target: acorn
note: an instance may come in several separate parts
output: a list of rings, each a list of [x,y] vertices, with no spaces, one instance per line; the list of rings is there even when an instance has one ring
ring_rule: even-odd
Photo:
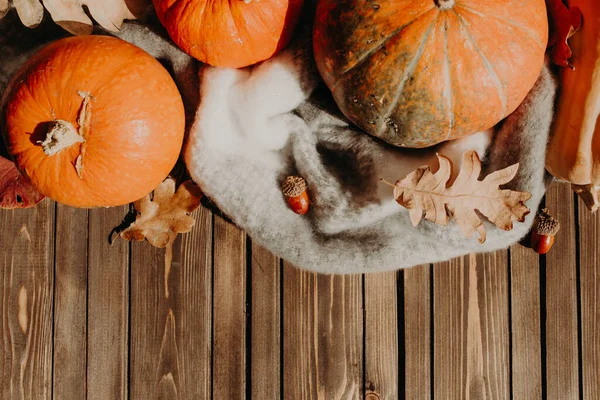
[[[300,176],[288,176],[282,184],[282,192],[289,206],[295,214],[303,215],[308,212],[310,202],[307,191],[307,185],[305,179]]]
[[[531,248],[538,254],[545,254],[550,250],[554,243],[555,237],[560,228],[560,223],[553,217],[549,213],[549,209],[545,208],[536,215],[532,229],[530,241]]]

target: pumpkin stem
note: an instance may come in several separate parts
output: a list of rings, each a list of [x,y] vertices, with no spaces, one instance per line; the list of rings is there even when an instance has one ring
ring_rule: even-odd
[[[585,204],[591,212],[597,211],[600,207],[600,185],[591,184],[587,185],[579,185],[571,184],[572,188],[579,196],[583,200]]]
[[[86,141],[69,122],[62,120],[51,121],[50,124],[49,129],[44,140],[38,142],[42,147],[45,154],[49,156],[55,155],[64,149],[68,148],[77,143],[82,143]]]
[[[446,10],[450,9],[454,6],[455,0],[434,0],[435,5],[440,9],[442,10]]]

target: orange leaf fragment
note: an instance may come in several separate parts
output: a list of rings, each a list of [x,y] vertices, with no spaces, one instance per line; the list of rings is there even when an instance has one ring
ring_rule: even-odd
[[[479,235],[479,242],[484,243],[486,239],[486,232],[482,222],[476,211],[482,214],[499,228],[507,231],[513,229],[513,221],[523,222],[529,211],[524,202],[531,198],[531,194],[498,188],[509,182],[515,177],[519,165],[515,164],[504,169],[491,173],[481,181],[478,179],[481,171],[481,162],[478,155],[474,150],[463,153],[463,164],[455,181],[448,185],[451,176],[452,166],[451,162],[447,157],[438,155],[440,167],[436,173],[432,173],[430,166],[420,167],[401,180],[397,181],[394,186],[394,197],[399,204],[409,210],[409,215],[413,226],[417,226],[423,217],[437,224],[447,225],[450,216],[458,223],[464,235],[469,238],[477,231]]]
[[[550,52],[551,59],[553,63],[559,66],[575,69],[569,60],[573,54],[567,40],[582,27],[582,13],[578,7],[573,7],[569,8],[564,4],[562,0],[546,0],[550,26],[550,34],[548,46],[553,47]]]
[[[155,247],[163,248],[172,244],[178,233],[185,233],[190,231],[196,222],[190,214],[199,207],[202,193],[199,187],[190,180],[184,182],[176,189],[175,179],[169,178],[164,181],[154,190],[152,198],[148,195],[134,203],[137,214],[136,220],[128,227],[119,233],[122,239],[140,241],[146,240]]]
[[[0,208],[6,209],[27,208],[33,207],[43,200],[45,196],[38,192],[32,184],[24,177],[20,173],[13,162],[1,156],[0,157]]]

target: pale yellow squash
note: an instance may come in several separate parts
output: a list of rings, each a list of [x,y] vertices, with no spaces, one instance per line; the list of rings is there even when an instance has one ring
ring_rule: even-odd
[[[559,79],[561,84],[552,136],[550,140],[546,162],[546,168],[554,177],[573,183],[573,188],[582,198],[593,212],[600,207],[600,83],[600,2],[596,0],[569,0],[569,7],[579,7],[583,15],[583,25],[580,31],[569,39],[573,54],[571,61],[575,69],[564,68]]]

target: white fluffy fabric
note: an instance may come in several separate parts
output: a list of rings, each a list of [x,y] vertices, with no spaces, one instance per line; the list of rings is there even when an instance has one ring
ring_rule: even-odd
[[[247,231],[253,239],[299,267],[324,273],[346,274],[391,270],[440,261],[473,252],[490,251],[507,247],[522,238],[530,228],[533,216],[544,193],[544,164],[546,143],[551,122],[555,85],[547,69],[543,71],[536,85],[518,110],[493,129],[425,150],[406,150],[390,147],[358,131],[341,116],[326,88],[320,85],[305,42],[248,71],[210,68],[202,71],[201,100],[185,151],[185,160],[192,177],[226,214]],[[437,168],[436,152],[453,160],[455,172],[460,168],[462,153],[468,150],[476,150],[485,163],[484,174],[520,162],[520,171],[509,188],[530,192],[532,197],[527,204],[533,212],[524,223],[516,222],[512,231],[505,232],[486,222],[487,240],[482,246],[475,238],[465,238],[455,223],[443,227],[424,220],[416,229],[410,223],[407,212],[394,201],[391,188],[381,183],[380,178],[394,182],[420,166],[427,165]],[[307,180],[312,205],[306,216],[295,215],[286,204],[280,188],[282,180],[290,174],[299,174]]]
[[[204,68],[176,48],[165,35],[136,24],[129,24],[117,36],[140,46],[169,67],[181,91],[188,110],[189,130],[184,153],[189,172],[203,190],[234,222],[247,231],[254,240],[299,267],[319,272],[340,274],[385,271],[444,260],[473,252],[484,252],[504,248],[516,242],[529,231],[535,212],[545,191],[544,176],[545,149],[552,117],[555,84],[548,70],[544,69],[538,81],[526,99],[516,111],[492,130],[424,150],[404,150],[389,146],[355,129],[339,112],[328,91],[320,81],[311,57],[309,35],[302,35],[291,47],[274,58],[255,67],[242,70]],[[394,202],[392,188],[381,183],[381,179],[394,182],[419,167],[428,164],[437,169],[436,152],[448,157],[454,162],[454,173],[459,169],[463,152],[475,149],[484,161],[484,174],[519,162],[520,170],[509,188],[532,193],[527,205],[532,211],[524,223],[516,222],[512,231],[504,232],[486,221],[487,241],[482,246],[475,237],[466,239],[453,221],[445,228],[424,220],[416,229],[410,224],[407,211]],[[295,215],[288,207],[279,187],[285,177],[293,174],[302,175],[308,182],[312,208],[306,216]],[[0,50],[15,57],[0,66],[0,90],[14,68],[25,58],[15,48],[28,42],[20,39],[18,44],[7,35],[5,24]],[[37,46],[29,45],[27,53]]]

